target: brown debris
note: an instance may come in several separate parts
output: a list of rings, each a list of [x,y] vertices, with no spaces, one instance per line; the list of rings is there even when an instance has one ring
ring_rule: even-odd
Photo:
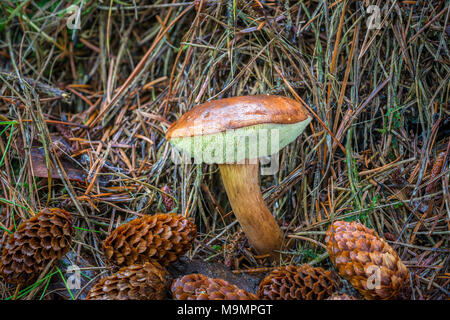
[[[162,200],[165,208],[167,212],[171,211],[175,208],[175,204],[174,200],[170,197],[164,194],[161,194]],[[171,194],[171,192],[170,188],[166,185],[165,185],[160,189],[163,191],[169,194]]]
[[[72,151],[71,145],[61,136],[56,134],[52,134],[51,137],[54,149],[55,149],[57,154],[60,158],[63,168],[70,180],[80,182],[85,182],[87,177],[86,173],[68,157]],[[43,178],[48,178],[50,172],[52,179],[62,179],[54,164],[52,163],[49,171],[46,161],[44,148],[41,143],[37,141],[33,141],[30,151],[30,154],[33,176]],[[26,156],[25,147],[21,139],[19,137],[14,144],[13,144],[21,157]]]

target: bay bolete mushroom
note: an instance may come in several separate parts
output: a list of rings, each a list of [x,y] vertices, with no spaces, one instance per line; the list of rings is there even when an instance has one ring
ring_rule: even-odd
[[[232,209],[249,241],[259,254],[270,254],[274,258],[274,251],[281,248],[283,236],[281,230],[264,202],[259,183],[259,158],[274,154],[298,137],[303,131],[312,119],[302,105],[288,97],[265,95],[235,97],[206,102],[192,109],[183,115],[169,127],[166,136],[166,140],[191,158],[197,163],[215,163],[219,165],[222,178]]]

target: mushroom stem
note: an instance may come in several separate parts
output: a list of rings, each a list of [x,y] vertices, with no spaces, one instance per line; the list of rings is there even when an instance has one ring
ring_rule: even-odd
[[[281,230],[270,212],[264,202],[260,188],[259,179],[259,163],[255,164],[219,164],[221,175],[232,209],[248,239],[250,244],[256,249],[259,254],[271,254],[272,259],[277,256],[274,250],[280,250],[283,238]]]

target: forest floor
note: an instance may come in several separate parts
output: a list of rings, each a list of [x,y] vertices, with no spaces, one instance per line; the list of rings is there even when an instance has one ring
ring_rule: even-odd
[[[220,270],[219,276],[254,292],[259,279],[279,265],[308,263],[328,269],[334,269],[324,245],[325,233],[332,220],[359,221],[374,230],[393,247],[410,271],[411,299],[446,299],[449,293],[449,227],[450,207],[448,155],[450,146],[449,116],[450,74],[450,10],[448,1],[430,1],[262,0],[258,1],[218,0],[196,1],[82,0],[70,1],[45,0],[9,1],[0,2],[0,236],[3,241],[19,224],[45,207],[60,207],[71,213],[75,232],[72,248],[54,269],[49,270],[34,285],[18,288],[0,281],[0,299],[83,299],[92,284],[111,272],[101,250],[102,241],[121,223],[145,214],[176,212],[194,221],[199,235],[181,264],[198,272]],[[168,127],[187,111],[204,102],[227,97],[259,94],[284,95],[303,102],[314,112],[313,120],[301,136],[279,153],[280,170],[274,175],[260,176],[265,201],[291,244],[276,264],[257,254],[249,245],[232,212],[216,165],[176,165],[171,158],[171,146],[164,138]],[[78,290],[68,290],[69,265],[78,265],[82,271],[82,287]]]

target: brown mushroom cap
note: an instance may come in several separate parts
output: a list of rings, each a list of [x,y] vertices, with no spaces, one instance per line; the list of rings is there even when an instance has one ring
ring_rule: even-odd
[[[194,136],[200,133],[204,135],[217,133],[232,129],[237,129],[250,126],[269,123],[274,124],[291,124],[301,122],[308,119],[308,115],[306,109],[299,103],[292,99],[286,97],[270,95],[256,95],[254,96],[246,96],[234,97],[210,101],[198,106],[181,116],[179,120],[171,125],[166,134],[166,139],[190,137]]]
[[[286,97],[265,95],[245,96],[230,98],[207,102],[194,108],[185,114],[176,122],[170,126],[166,134],[166,139],[179,150],[183,151],[186,156],[194,158],[197,163],[238,163],[247,159],[256,159],[276,153],[297,138],[312,119],[307,113],[303,106],[295,101]]]

